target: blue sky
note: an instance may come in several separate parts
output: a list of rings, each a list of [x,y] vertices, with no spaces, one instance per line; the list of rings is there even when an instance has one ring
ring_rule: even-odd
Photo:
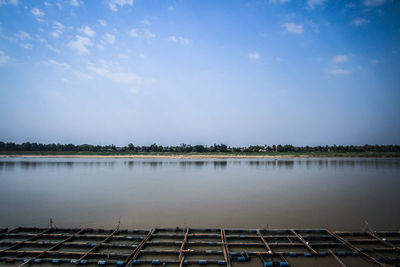
[[[49,1],[0,0],[0,140],[18,142],[30,141],[43,142],[106,144],[124,145],[128,143],[176,145],[181,143],[202,144],[225,143],[229,145],[272,144],[316,145],[333,144],[400,144],[400,2],[392,0],[356,0],[352,1],[312,0],[305,1],[285,0],[222,1],[112,0],[59,0]]]

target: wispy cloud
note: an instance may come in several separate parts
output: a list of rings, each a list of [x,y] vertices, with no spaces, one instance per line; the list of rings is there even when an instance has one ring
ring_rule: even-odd
[[[336,68],[334,69],[328,70],[327,72],[332,75],[337,76],[343,76],[348,75],[352,73],[352,71],[348,69]]]
[[[59,38],[60,34],[61,36],[63,32],[64,27],[65,29],[64,25],[57,21],[54,21],[53,24],[53,31],[49,34],[55,38]]]
[[[318,6],[323,6],[327,0],[308,0],[307,3],[308,8],[313,9]]]
[[[79,6],[80,5],[78,0],[70,0],[70,5],[75,6]]]
[[[24,43],[20,44],[21,47],[25,49],[30,50],[33,48],[33,45],[29,43]]]
[[[75,39],[69,42],[67,45],[70,49],[74,50],[80,55],[87,54],[91,53],[90,52],[88,48],[93,46],[93,44],[89,38],[80,36],[81,35],[76,35]]]
[[[156,35],[148,30],[146,29],[141,30],[143,29],[133,28],[135,29],[131,29],[128,33],[131,37],[137,38],[148,39],[152,39],[156,37]]]
[[[168,9],[171,11],[174,11],[175,9],[175,7],[171,5],[169,7],[168,5]]]
[[[304,32],[304,28],[302,24],[288,23],[286,23],[282,25],[286,30],[287,31],[292,33],[301,34]]]
[[[1,1],[0,2],[0,8],[2,5],[6,5],[8,4],[12,5],[17,6],[19,5],[19,1],[17,0],[3,0]]]
[[[168,40],[172,42],[179,43],[186,46],[190,45],[194,42],[190,39],[185,37],[179,36],[170,36],[169,35]]]
[[[253,60],[257,60],[261,58],[260,54],[258,52],[254,52],[252,53],[248,53],[248,58]]]
[[[140,21],[140,24],[144,27],[149,26],[151,24],[149,20],[148,19],[144,19]]]
[[[109,6],[112,11],[118,11],[118,8],[120,8],[126,5],[132,6],[134,2],[134,0],[110,0],[109,2]]]
[[[356,18],[351,21],[351,25],[353,25],[357,27],[368,24],[371,22],[367,19],[363,18]]]
[[[89,63],[88,67],[88,71],[89,70],[100,76],[102,76],[114,82],[123,84],[127,84],[140,83],[142,80],[142,78],[136,74],[131,72],[121,72],[117,70],[114,70],[114,64],[105,62],[96,67],[93,63]]]
[[[107,26],[107,22],[104,20],[99,19],[98,21],[101,26],[106,27]]]
[[[335,56],[332,60],[333,63],[344,63],[348,61],[348,56],[344,55],[339,55]]]
[[[275,4],[284,4],[290,2],[290,0],[269,0],[270,3]]]
[[[31,11],[33,15],[35,15],[37,17],[43,17],[45,15],[44,11],[41,10],[37,8],[33,8]]]
[[[386,3],[388,1],[384,0],[363,0],[363,4],[366,6],[371,7],[380,6]]]
[[[119,63],[110,61],[101,61],[96,64],[90,62],[88,65],[88,70],[93,74],[111,81],[115,83],[123,86],[131,92],[134,93],[138,93],[140,89],[152,84],[156,81],[152,80],[147,80],[137,74],[136,73],[124,70],[124,71],[120,70],[122,69]]]
[[[106,33],[104,36],[104,41],[110,44],[114,44],[115,40],[115,36],[109,33]]]
[[[79,28],[78,31],[79,32],[90,37],[94,37],[95,33],[95,31],[93,31],[89,26],[86,26]]]
[[[4,65],[9,61],[10,57],[6,55],[4,51],[0,50],[0,66],[3,66]]]
[[[51,59],[46,61],[45,61],[42,63],[48,65],[52,65],[65,69],[69,69],[70,67],[70,65],[66,63],[61,63],[56,61],[56,60]]]
[[[27,33],[22,31],[16,34],[14,35],[21,40],[30,40],[33,38]]]

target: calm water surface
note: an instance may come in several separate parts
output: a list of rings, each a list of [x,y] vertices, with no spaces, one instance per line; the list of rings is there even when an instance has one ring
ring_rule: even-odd
[[[326,227],[336,230],[360,230],[366,221],[374,228],[382,230],[400,230],[400,224],[400,159],[394,159],[242,159],[217,160],[131,159],[54,159],[2,158],[0,162],[0,227],[7,227],[31,225],[45,226],[52,217],[57,227],[115,227],[120,216],[123,228],[146,228],[160,226],[225,227],[316,228]]]

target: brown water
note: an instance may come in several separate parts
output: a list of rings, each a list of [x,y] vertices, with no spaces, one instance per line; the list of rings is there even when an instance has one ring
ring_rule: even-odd
[[[46,226],[51,217],[58,227],[115,227],[120,216],[123,228],[149,228],[154,226],[231,227],[256,228],[260,227],[279,228],[329,228],[335,230],[360,230],[366,221],[374,228],[384,230],[400,230],[400,193],[400,159],[346,159],[342,158],[284,159],[177,160],[173,159],[52,159],[2,158],[0,162],[0,227],[27,226]]]

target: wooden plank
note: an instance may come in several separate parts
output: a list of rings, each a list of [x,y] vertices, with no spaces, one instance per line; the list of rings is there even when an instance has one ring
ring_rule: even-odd
[[[356,247],[351,244],[344,239],[338,235],[332,232],[327,229],[325,230],[339,241],[346,245],[350,250],[357,252],[363,255],[374,262],[383,267],[387,266],[378,261],[374,258],[360,250]]]
[[[38,234],[31,237],[24,241],[18,242],[10,247],[2,250],[0,251],[0,255],[4,252],[8,250],[13,250],[17,248],[22,246],[26,241],[32,241],[36,240],[42,236],[44,234],[52,231],[55,229],[49,228]]]
[[[265,239],[264,238],[259,229],[257,229],[257,233],[261,239],[263,243],[264,243],[269,254],[272,254],[272,250]]]
[[[151,239],[152,235],[155,231],[154,227],[153,229],[151,229],[147,235],[142,241],[132,252],[127,258],[124,265],[127,266],[131,264],[137,257],[139,255],[140,251],[144,246],[146,242],[150,239]]]
[[[91,253],[96,250],[100,247],[101,247],[103,243],[107,243],[113,236],[114,235],[119,232],[119,228],[118,226],[116,230],[115,230],[102,241],[100,242],[95,246],[85,253],[82,257],[78,259],[78,263],[79,262],[89,255]]]
[[[27,261],[19,265],[18,267],[22,267],[22,266],[30,264],[34,260],[39,258],[42,257],[48,253],[53,250],[56,250],[66,242],[70,241],[71,240],[84,231],[86,229],[80,229],[79,231],[73,234],[67,238],[59,242],[47,250],[37,256],[33,258],[31,258]],[[31,241],[26,241],[29,242]]]
[[[317,252],[312,248],[311,247],[308,243],[309,242],[306,242],[300,234],[298,234],[295,230],[291,229],[290,231],[305,245],[313,254],[317,254]]]
[[[329,249],[329,253],[331,254],[338,264],[342,266],[343,267],[347,267],[340,258],[335,255],[332,250]]]
[[[188,237],[188,235],[190,230],[191,229],[187,228],[183,241],[180,248],[180,253],[178,259],[178,260],[180,263],[183,259],[183,249],[185,248]]]
[[[395,246],[394,246],[388,242],[384,240],[382,240],[382,238],[376,234],[372,232],[367,231],[366,233],[370,236],[376,240],[377,240],[381,243],[387,246],[397,250],[398,251],[400,251],[400,248]]]
[[[229,248],[228,243],[226,238],[225,229],[223,228],[221,228],[221,238],[222,246],[224,254],[224,256],[227,267],[231,267],[230,256],[229,252]]]

